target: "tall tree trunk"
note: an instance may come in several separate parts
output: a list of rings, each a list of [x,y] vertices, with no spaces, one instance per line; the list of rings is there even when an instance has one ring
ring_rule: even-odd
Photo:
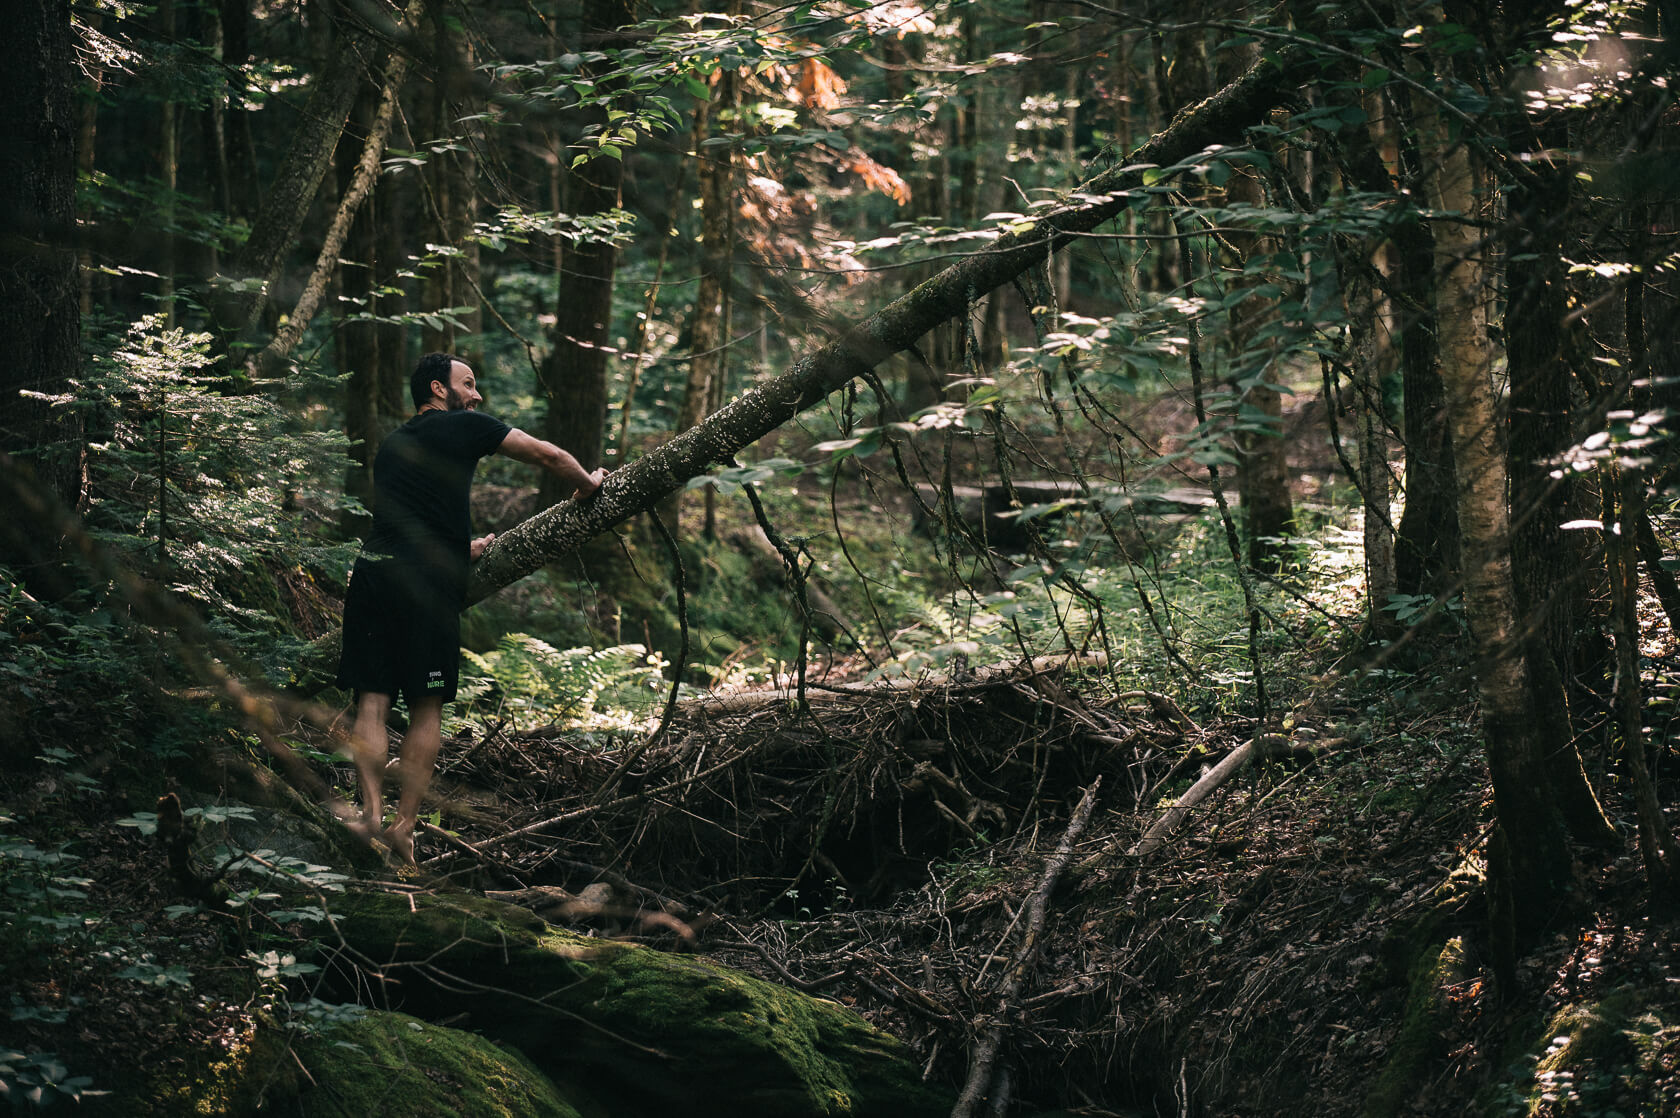
[[[1639,664],[1641,631],[1638,609],[1639,592],[1637,542],[1642,530],[1650,531],[1646,513],[1646,484],[1641,466],[1622,458],[1603,471],[1605,525],[1614,527],[1604,535],[1612,602],[1612,623],[1615,639],[1615,677],[1614,710],[1636,813],[1640,850],[1649,883],[1655,896],[1671,898],[1680,879],[1680,848],[1665,818],[1646,759],[1643,691]],[[1640,370],[1648,358],[1645,318],[1645,292],[1642,282],[1633,282],[1625,294],[1626,331],[1631,368]],[[1634,393],[1636,404],[1648,404],[1649,390]],[[1635,221],[1644,216],[1642,205],[1635,204],[1632,216]],[[1635,249],[1643,249],[1642,236],[1635,238]]]
[[[398,95],[407,75],[408,59],[394,52],[387,69],[378,107],[370,124],[352,174],[342,193],[313,270],[296,305],[276,335],[253,361],[254,372],[261,376],[275,376],[312,321],[335,271],[356,214],[371,193],[378,178],[382,158],[398,105]]]
[[[1359,486],[1364,507],[1364,545],[1367,579],[1367,603],[1371,635],[1380,642],[1399,636],[1398,616],[1386,608],[1391,597],[1398,592],[1396,534],[1392,513],[1392,475],[1389,468],[1390,426],[1385,410],[1385,383],[1393,373],[1396,359],[1394,302],[1400,287],[1390,242],[1375,247],[1351,242],[1340,248],[1342,274],[1349,277],[1347,303],[1351,325],[1351,362],[1359,409]],[[1384,195],[1395,189],[1375,139],[1380,132],[1349,129],[1343,133],[1343,174],[1361,190]]]
[[[951,220],[947,171],[950,161],[945,154],[953,145],[938,133],[956,122],[937,118],[903,135],[903,147],[893,153],[907,169],[904,177],[911,190],[910,219],[937,226]],[[908,415],[933,406],[946,399],[948,381],[961,374],[956,364],[959,347],[955,322],[938,323],[921,342],[905,366],[902,399],[903,409]],[[923,51],[911,53],[902,42],[894,47],[894,57],[906,63],[906,70],[922,61]],[[907,269],[905,283],[910,288],[934,271],[932,266]],[[942,154],[934,159],[918,158],[918,151],[935,150]]]
[[[1512,574],[1506,462],[1493,392],[1491,352],[1487,335],[1480,232],[1476,226],[1475,182],[1469,152],[1461,145],[1449,145],[1443,127],[1434,201],[1437,211],[1464,215],[1437,223],[1435,241],[1440,270],[1438,322],[1452,446],[1458,473],[1457,512],[1463,546],[1465,610],[1472,640],[1485,741],[1493,781],[1496,835],[1490,850],[1490,889],[1494,902],[1496,965],[1503,978],[1513,974],[1514,960],[1555,917],[1572,884],[1567,832],[1544,765],[1543,746],[1532,708],[1529,664]]]
[[[1352,259],[1342,273],[1353,277],[1347,284],[1350,331],[1348,358],[1354,390],[1358,452],[1357,481],[1363,506],[1363,539],[1366,574],[1369,635],[1379,642],[1398,638],[1401,628],[1395,613],[1386,608],[1396,591],[1394,540],[1391,516],[1392,486],[1388,460],[1390,447],[1388,424],[1384,414],[1382,386],[1385,358],[1392,352],[1377,344],[1377,335],[1382,326],[1379,312],[1380,302],[1372,284],[1361,273],[1365,268],[1380,269],[1378,261]],[[1336,401],[1327,397],[1326,408],[1336,408]]]
[[[1062,130],[1060,153],[1063,173],[1069,176],[1070,183],[1078,181],[1077,134],[1082,69],[1075,66],[1066,68],[1060,103]],[[1062,252],[1053,257],[1052,282],[1058,305],[1064,310],[1070,310],[1069,302],[1072,292],[1072,253]]]
[[[604,240],[580,242],[565,252],[559,282],[554,343],[539,372],[547,402],[544,430],[547,439],[568,449],[586,469],[595,469],[602,462],[608,401],[608,364],[613,292],[617,262],[616,247]],[[619,206],[623,169],[620,158],[598,156],[567,170],[567,211],[578,215],[603,214]],[[584,36],[593,43],[601,42],[634,18],[632,0],[588,0],[583,11]],[[541,503],[549,506],[570,496],[554,478],[545,475],[541,484]]]
[[[245,110],[241,75],[249,58],[250,28],[250,0],[219,0],[222,58],[225,73],[231,76],[224,108],[229,152],[227,214],[231,217],[246,215],[248,206],[260,209],[264,187],[255,180],[256,154],[249,113]]]
[[[372,455],[386,432],[380,418],[378,383],[380,337],[377,323],[369,320],[345,321],[334,337],[338,369],[347,374],[344,403],[344,431],[351,444],[348,454],[352,462],[346,467],[345,492],[372,511]],[[347,303],[372,314],[380,263],[378,228],[382,217],[381,197],[386,190],[378,185],[351,227],[346,261],[340,267],[340,289]],[[383,92],[370,86],[355,114],[359,127],[370,127],[379,108],[376,99]],[[341,521],[341,529],[348,538],[363,535],[369,523],[366,514],[346,512]],[[346,176],[345,190],[354,171],[353,167]]]
[[[1460,568],[1459,524],[1455,515],[1457,483],[1448,421],[1438,331],[1434,230],[1413,213],[1395,224],[1392,235],[1395,252],[1395,289],[1399,329],[1405,451],[1405,504],[1395,541],[1396,582],[1401,594],[1418,595],[1442,593]],[[1398,129],[1403,187],[1416,196],[1421,195],[1428,175],[1409,120],[1400,119]]]
[[[726,120],[735,105],[735,75],[726,69],[720,73],[710,102],[697,105],[693,133],[697,161],[702,227],[702,264],[690,325],[690,352],[689,373],[675,431],[678,435],[696,425],[709,413],[714,383],[723,367],[724,324],[734,246],[734,144],[707,145],[713,119]],[[661,513],[669,529],[677,528],[681,490],[674,493]]]
[[[1590,609],[1581,574],[1588,564],[1586,534],[1562,529],[1561,524],[1577,518],[1575,473],[1566,469],[1554,478],[1555,462],[1576,439],[1572,424],[1571,363],[1565,351],[1566,283],[1563,266],[1563,230],[1570,211],[1572,170],[1535,160],[1505,194],[1514,241],[1510,253],[1522,262],[1509,268],[1505,331],[1509,389],[1511,503],[1516,522],[1512,541],[1517,593],[1524,615],[1532,619],[1538,647],[1551,658],[1561,679],[1575,676],[1578,635]],[[1602,648],[1594,675],[1601,680],[1607,676]]]
[[[163,257],[158,266],[158,294],[167,325],[173,327],[175,323],[175,277],[178,266],[177,254],[178,242],[174,234],[176,201],[179,172],[179,126],[176,100],[166,78],[159,113],[160,136],[159,155],[159,171],[162,188],[161,197],[161,220]],[[174,0],[159,0],[156,12],[160,35],[165,42],[174,42],[178,32]]]
[[[1283,435],[1282,394],[1274,381],[1283,374],[1273,360],[1248,351],[1271,307],[1251,298],[1236,305],[1231,311],[1229,349],[1236,357],[1233,391],[1239,421],[1234,439],[1237,462],[1237,485],[1243,512],[1244,545],[1248,564],[1259,570],[1273,572],[1280,570],[1289,546],[1284,541],[1296,534],[1292,500],[1288,484],[1287,443]],[[1252,256],[1274,252],[1274,239],[1238,232],[1228,237],[1237,277],[1230,285],[1236,289],[1258,286],[1262,278],[1259,274],[1245,274],[1245,265]],[[1223,191],[1232,204],[1263,208],[1268,202],[1257,171],[1249,168],[1234,169]],[[1221,55],[1221,81],[1230,80],[1223,67],[1239,60],[1251,66],[1259,51],[1249,46],[1236,55]]]
[[[0,365],[0,451],[30,464],[39,482],[67,507],[80,507],[85,487],[83,431],[76,412],[24,393],[61,394],[78,371],[80,318],[75,245],[75,138],[81,123],[73,87],[76,74],[69,0],[40,0],[14,7],[10,31],[18,48],[0,72],[0,180],[0,331],[8,353]]]
[[[1399,637],[1397,615],[1386,608],[1397,590],[1392,513],[1392,486],[1388,459],[1390,444],[1387,421],[1383,413],[1382,370],[1373,334],[1376,327],[1367,322],[1365,340],[1356,349],[1356,393],[1359,400],[1359,468],[1364,509],[1363,537],[1367,584],[1367,605],[1372,637],[1380,641]]]
[[[79,99],[78,125],[74,143],[77,176],[91,177],[95,166],[99,97],[94,95],[103,85],[103,71],[96,68],[90,76],[93,88],[85,91]],[[82,317],[91,316],[94,306],[94,279],[96,274],[91,250],[84,243],[78,250],[76,267],[78,275],[79,312]],[[103,25],[103,13],[89,12],[82,16],[91,31],[98,33]],[[91,225],[91,212],[83,210],[77,213],[77,224]]]
[[[244,245],[230,263],[230,285],[223,286],[216,299],[216,318],[225,335],[237,335],[252,326],[266,305],[272,287],[325,176],[364,76],[363,56],[374,47],[370,37],[341,20],[332,53],[301,113],[285,156]]]
[[[709,386],[706,414],[712,414],[722,407],[727,387],[729,359],[728,340],[734,335],[732,326],[734,301],[732,284],[726,282],[721,291],[718,333],[723,342],[717,353],[717,358]],[[717,523],[716,519],[717,487],[708,483],[704,489],[704,538],[711,542],[717,540]]]
[[[345,433],[351,442],[344,490],[370,512],[373,504],[372,463],[377,447],[411,410],[407,379],[412,360],[409,351],[410,334],[401,323],[391,321],[407,308],[400,275],[408,266],[404,235],[418,175],[379,176],[351,226],[347,257],[341,269],[340,288],[348,303],[370,316],[346,320],[336,334],[339,369],[348,374],[345,399]],[[357,131],[371,136],[388,101],[391,86],[369,82],[357,106]],[[346,512],[340,527],[346,537],[361,536],[368,526],[367,513]],[[346,194],[354,181],[357,165],[346,163],[341,169]],[[410,16],[418,15],[411,4]]]
[[[203,118],[205,160],[210,181],[210,195],[213,208],[223,215],[232,217],[232,193],[231,170],[228,149],[228,98],[224,92],[208,97]],[[204,50],[218,67],[225,67],[225,35],[223,25],[223,13],[219,4],[200,8],[198,15],[203,31]]]
[[[1510,252],[1523,262],[1509,271],[1505,332],[1508,375],[1510,501],[1515,521],[1512,543],[1514,589],[1529,649],[1531,706],[1546,741],[1543,754],[1565,818],[1577,838],[1609,842],[1613,832],[1588,784],[1574,740],[1567,679],[1608,677],[1608,653],[1594,623],[1593,652],[1579,634],[1592,608],[1583,572],[1592,567],[1584,533],[1563,531],[1562,524],[1577,517],[1575,483],[1571,470],[1554,479],[1554,462],[1574,441],[1571,413],[1571,367],[1564,349],[1565,293],[1561,231],[1569,209],[1572,172],[1551,169],[1536,161],[1523,182],[1508,191],[1509,223],[1515,242]]]
[[[640,377],[647,350],[649,332],[657,309],[661,285],[668,260],[672,234],[677,223],[679,202],[683,197],[681,190],[681,171],[671,189],[665,223],[659,233],[659,249],[652,279],[645,292],[642,312],[636,320],[629,348],[629,365],[617,436],[613,444],[616,464],[622,465],[628,458],[630,449],[629,431]],[[761,340],[768,331],[759,331]]]
[[[463,307],[475,308],[463,316],[436,317],[421,326],[420,343],[423,352],[451,352],[470,364],[482,364],[480,355],[458,348],[459,329],[452,320],[460,319],[467,335],[477,335],[478,299],[475,291],[477,254],[467,238],[475,208],[476,164],[471,145],[460,143],[461,118],[468,115],[472,92],[471,45],[459,26],[457,16],[446,4],[431,0],[429,8],[432,83],[423,114],[425,134],[434,151],[423,172],[427,201],[435,226],[435,241],[451,250],[427,272],[422,288],[422,310],[436,313]]]
[[[1610,467],[1605,472],[1607,522],[1615,524],[1605,535],[1612,601],[1612,625],[1615,636],[1615,676],[1614,713],[1636,814],[1639,848],[1648,881],[1656,897],[1672,897],[1680,879],[1680,847],[1667,823],[1646,758],[1643,693],[1639,663],[1638,571],[1637,534],[1644,515],[1645,483],[1640,470],[1624,463]]]

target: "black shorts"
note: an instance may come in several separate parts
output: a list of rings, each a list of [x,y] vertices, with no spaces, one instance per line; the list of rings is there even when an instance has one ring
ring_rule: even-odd
[[[357,559],[348,588],[343,619],[343,638],[337,685],[350,690],[405,697],[410,706],[422,697],[453,701],[458,687],[460,589],[422,576],[406,563]]]

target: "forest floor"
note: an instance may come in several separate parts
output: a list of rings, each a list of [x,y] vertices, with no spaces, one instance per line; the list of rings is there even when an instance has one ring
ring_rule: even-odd
[[[1487,976],[1480,862],[1490,808],[1465,667],[1438,659],[1413,671],[1345,678],[1293,713],[1285,747],[1234,776],[1153,853],[1129,853],[1169,800],[1253,735],[1253,724],[1229,718],[1198,726],[1164,696],[1134,693],[1099,701],[1093,679],[1066,672],[975,672],[886,690],[839,683],[812,689],[807,713],[775,694],[684,702],[661,740],[631,758],[565,735],[488,723],[448,744],[417,872],[371,871],[409,890],[478,890],[532,907],[553,922],[699,954],[846,1004],[916,1047],[930,1077],[960,1086],[980,1031],[1002,1024],[1006,1041],[989,1090],[1015,1100],[1012,1113],[1290,1115],[1430,1114],[1649,1115],[1680,1113],[1680,925],[1651,909],[1635,851],[1582,855],[1577,901],[1522,964],[1517,989],[1500,991]],[[196,915],[153,842],[118,824],[124,789],[67,793],[62,765],[23,778],[13,770],[4,802],[58,805],[25,821],[28,836],[92,835],[73,870],[83,897],[58,909],[97,913],[107,933],[5,965],[14,1048],[49,1051],[100,1087],[155,1076],[196,1048],[235,1047],[257,1020],[301,1003],[307,981],[288,977],[285,936],[258,937],[239,914]],[[1045,872],[1085,790],[1095,788],[1095,808],[1051,889]],[[1024,953],[1035,893],[1043,904],[1042,936]],[[267,980],[249,981],[267,951]]]
[[[1000,1058],[985,1074],[995,1113],[1254,1116],[1527,1115],[1607,1118],[1680,1114],[1680,920],[1648,894],[1605,728],[1582,737],[1583,756],[1627,844],[1614,852],[1580,850],[1575,893],[1503,990],[1490,976],[1482,864],[1492,811],[1471,674],[1448,634],[1428,635],[1377,662],[1305,607],[1289,632],[1289,682],[1264,726],[1208,696],[1230,684],[1158,663],[1146,675],[1094,658],[1006,671],[952,656],[896,679],[864,680],[860,661],[830,661],[812,670],[803,706],[791,688],[735,688],[679,702],[664,733],[563,730],[479,711],[460,721],[444,751],[415,870],[398,870],[328,835],[308,861],[326,907],[338,872],[405,892],[473,890],[526,906],[559,925],[701,955],[846,1005],[913,1045],[930,1079],[961,1087],[982,1034],[1001,1028]],[[144,717],[179,723],[180,756],[163,764],[125,754],[120,723],[89,720],[85,695],[41,681],[14,761],[0,768],[0,866],[17,928],[0,952],[0,1083],[45,1082],[45,1096],[166,1081],[206,1053],[234,1051],[261,1022],[330,1015],[333,998],[297,960],[318,929],[306,913],[274,914],[246,878],[210,912],[182,889],[216,868],[211,849],[239,825],[240,803],[286,799],[245,736],[202,714],[205,697],[159,695]],[[173,787],[199,812],[192,879],[136,824]],[[1657,684],[1652,717],[1668,717],[1680,656],[1661,610],[1649,602],[1644,662]],[[329,787],[354,784],[330,734],[304,720],[276,729]],[[1142,841],[1176,799],[1243,748],[1255,755],[1156,844]],[[1298,437],[1297,498],[1324,499],[1336,483],[1326,438]],[[908,533],[908,498],[855,489],[838,496],[846,523],[886,520]],[[1316,606],[1357,620],[1356,566]],[[897,553],[911,588],[928,580],[895,541],[865,560],[881,571]],[[1677,773],[1662,764],[1665,803],[1676,801]],[[1299,412],[1297,434],[1323,418]],[[739,652],[700,647],[721,662]]]

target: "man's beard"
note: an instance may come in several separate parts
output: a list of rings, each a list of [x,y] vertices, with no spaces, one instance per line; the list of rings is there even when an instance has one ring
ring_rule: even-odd
[[[459,392],[451,387],[446,390],[446,403],[448,411],[467,410],[475,410]]]

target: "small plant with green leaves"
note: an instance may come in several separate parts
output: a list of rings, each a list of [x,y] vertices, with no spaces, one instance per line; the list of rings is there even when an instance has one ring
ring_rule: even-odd
[[[463,680],[461,695],[473,708],[512,713],[527,713],[548,720],[575,724],[633,722],[644,718],[657,692],[664,686],[664,658],[636,643],[601,649],[579,648],[560,650],[529,634],[515,633],[504,636],[496,649],[482,654],[464,650],[463,655],[477,675]]]
[[[58,942],[77,937],[100,921],[85,910],[90,880],[69,871],[79,859],[64,849],[45,849],[8,831],[0,831],[0,915],[11,929],[8,952],[26,953],[47,941]],[[17,820],[0,815],[0,827],[10,827]]]
[[[230,392],[227,375],[215,369],[211,335],[167,327],[162,316],[148,316],[133,324],[111,352],[89,354],[89,374],[53,403],[80,410],[90,435],[89,526],[94,537],[115,550],[128,564],[215,611],[230,635],[257,632],[271,635],[280,606],[270,582],[253,577],[279,569],[316,570],[336,575],[347,567],[351,551],[326,533],[346,506],[340,483],[347,443],[339,432],[303,429],[270,384],[261,392]]]
[[[104,1091],[93,1090],[91,1077],[70,1075],[69,1070],[55,1053],[47,1052],[31,1054],[8,1048],[0,1048],[0,1099],[14,1109],[48,1107],[60,1101],[79,1102],[83,1099],[108,1094]]]

